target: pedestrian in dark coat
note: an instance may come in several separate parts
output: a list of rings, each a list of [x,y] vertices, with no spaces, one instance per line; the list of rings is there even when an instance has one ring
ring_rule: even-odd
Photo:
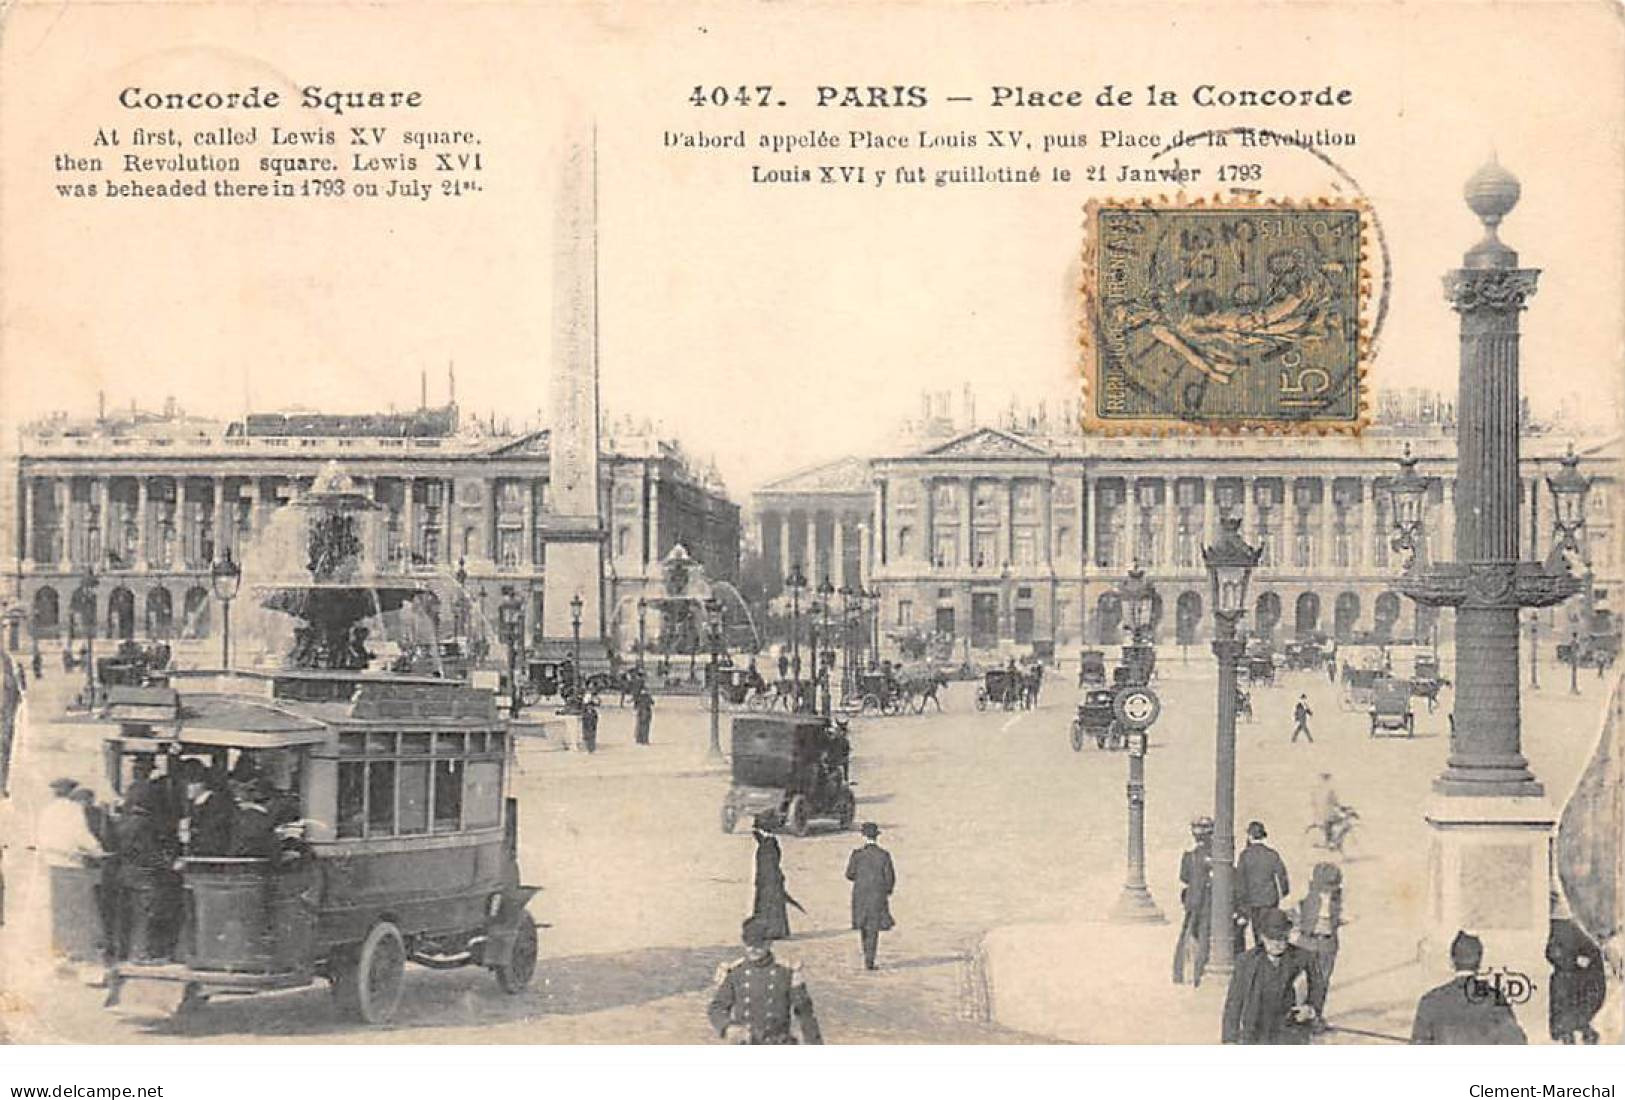
[[[1569,915],[1563,914],[1552,917],[1545,955],[1552,968],[1549,990],[1549,1022],[1552,1039],[1565,1044],[1574,1044],[1577,1035],[1586,1044],[1597,1044],[1600,1036],[1591,1022],[1604,1003],[1606,995],[1606,975],[1600,948]]]
[[[1260,915],[1254,929],[1261,937],[1261,943],[1237,958],[1224,1006],[1222,1037],[1223,1043],[1284,1045],[1309,1043],[1311,1026],[1317,1017],[1315,1004],[1324,1002],[1325,993],[1318,971],[1309,953],[1288,943],[1291,921],[1278,909],[1268,909]]]
[[[1237,910],[1253,928],[1255,947],[1260,943],[1256,922],[1259,915],[1278,906],[1280,902],[1290,891],[1288,874],[1280,855],[1265,843],[1267,832],[1263,824],[1255,820],[1247,825],[1247,843],[1237,860],[1236,868],[1235,897]]]
[[[755,856],[754,898],[752,916],[769,940],[789,938],[790,932],[787,915],[788,890],[781,864],[781,848],[766,815],[759,815],[754,822],[753,832],[757,845]]]
[[[1342,872],[1336,864],[1323,862],[1314,866],[1310,887],[1298,906],[1297,927],[1298,945],[1309,952],[1319,970],[1322,989],[1322,1000],[1312,1005],[1323,1018],[1325,1009],[1324,998],[1329,989],[1340,945],[1339,929],[1343,923]]]
[[[745,956],[720,966],[707,1014],[710,1024],[726,1042],[736,1045],[789,1045],[797,1042],[792,1028],[800,1028],[800,1042],[810,1045],[822,1045],[822,1036],[811,999],[798,965],[786,965],[774,959],[767,934],[754,918],[744,921],[742,936],[745,946]]]
[[[582,704],[580,715],[580,738],[582,746],[588,753],[595,753],[596,749],[598,720],[598,710],[595,700],[589,695]]]
[[[879,934],[896,927],[889,908],[889,898],[895,888],[896,877],[891,854],[877,844],[879,829],[874,822],[866,822],[860,827],[866,843],[851,853],[846,871],[846,878],[852,882],[852,927],[859,931],[866,969],[875,971]]]
[[[1173,981],[1179,985],[1185,983],[1187,967],[1192,985],[1199,986],[1210,952],[1211,930],[1212,860],[1211,850],[1214,825],[1210,817],[1197,817],[1192,823],[1193,848],[1182,853],[1180,866],[1181,896],[1184,914],[1173,963]]]
[[[1291,742],[1295,744],[1301,734],[1308,742],[1313,743],[1314,740],[1310,732],[1308,720],[1313,713],[1307,702],[1306,695],[1301,694],[1294,708],[1294,727]]]
[[[654,702],[652,695],[640,686],[634,698],[635,716],[635,743],[643,745],[650,745],[650,735]]]
[[[1512,1010],[1497,994],[1495,989],[1477,977],[1482,962],[1483,946],[1478,937],[1459,931],[1449,950],[1456,973],[1453,978],[1429,991],[1420,998],[1414,1018],[1411,1043],[1428,1045],[1524,1045],[1528,1041]]]

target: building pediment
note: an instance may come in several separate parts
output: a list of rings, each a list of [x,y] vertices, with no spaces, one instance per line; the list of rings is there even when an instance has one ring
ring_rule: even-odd
[[[546,428],[525,434],[517,439],[503,440],[488,452],[491,457],[506,456],[522,456],[549,457],[550,433]]]
[[[1052,456],[1053,452],[1011,433],[989,427],[983,427],[921,452],[923,456],[965,458],[1039,458]]]
[[[872,477],[869,459],[854,457],[846,457],[836,461],[801,470],[762,486],[757,492],[775,494],[813,493],[865,494],[871,491]]]

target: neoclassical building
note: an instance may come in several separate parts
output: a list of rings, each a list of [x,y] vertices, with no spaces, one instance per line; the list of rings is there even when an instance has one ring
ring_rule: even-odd
[[[950,428],[939,421],[900,452],[801,472],[766,486],[753,497],[756,545],[769,563],[801,563],[811,576],[878,588],[885,633],[934,633],[976,650],[1006,644],[1065,647],[1079,642],[1116,643],[1123,639],[1117,587],[1132,564],[1140,563],[1159,592],[1153,611],[1160,640],[1194,642],[1208,637],[1210,612],[1201,547],[1215,539],[1220,515],[1240,513],[1244,537],[1264,551],[1254,582],[1249,628],[1293,635],[1321,632],[1345,639],[1366,632],[1398,638],[1432,638],[1436,621],[1391,587],[1397,569],[1388,489],[1403,447],[1409,444],[1429,485],[1425,540],[1433,557],[1453,556],[1454,438],[1445,425],[1370,430],[1364,437],[1106,438],[1049,430],[1033,419],[1017,427]],[[1580,438],[1548,432],[1527,434],[1522,445],[1524,556],[1543,559],[1552,544],[1552,500],[1545,481],[1572,442],[1593,479],[1584,534],[1600,601],[1620,578],[1625,556],[1616,518],[1619,510],[1619,438]]]
[[[533,637],[539,630],[549,517],[547,432],[502,432],[460,424],[455,405],[385,415],[257,414],[227,425],[185,416],[171,404],[162,414],[130,413],[75,423],[60,416],[25,428],[6,475],[4,553],[13,570],[9,591],[34,636],[45,642],[80,635],[94,622],[98,637],[158,639],[207,635],[212,612],[209,566],[229,549],[238,558],[268,521],[329,463],[337,461],[383,511],[390,569],[466,574],[470,597],[497,602],[505,585],[527,594],[527,620]],[[647,583],[660,584],[660,560],[680,543],[717,578],[737,577],[740,533],[739,508],[671,442],[625,425],[606,425],[600,471],[606,634],[635,627],[635,604]],[[82,583],[92,565],[99,581],[93,588]]]

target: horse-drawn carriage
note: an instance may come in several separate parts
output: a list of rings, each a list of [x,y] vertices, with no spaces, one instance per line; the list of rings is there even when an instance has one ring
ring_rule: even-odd
[[[1107,682],[1107,674],[1105,654],[1099,650],[1081,650],[1077,686],[1081,688],[1090,687],[1104,687]]]
[[[96,674],[98,682],[104,686],[145,686],[163,681],[172,653],[167,643],[144,645],[131,641],[123,641],[113,656],[96,658]]]
[[[1275,681],[1275,662],[1272,647],[1267,639],[1255,638],[1247,643],[1244,665],[1247,681],[1250,686],[1265,685],[1273,685]]]
[[[740,818],[767,813],[782,828],[798,836],[806,835],[814,818],[832,819],[842,829],[850,828],[857,809],[850,776],[850,748],[844,723],[804,714],[755,714],[733,718],[731,734],[732,782],[720,813],[723,832],[732,832]]]
[[[1078,705],[1071,727],[1071,745],[1075,751],[1081,751],[1086,741],[1092,737],[1098,749],[1119,749],[1127,742],[1115,715],[1114,701],[1116,694],[1113,690],[1101,687],[1087,690]]]
[[[1429,654],[1420,656],[1414,661],[1413,674],[1409,682],[1412,696],[1425,700],[1429,714],[1433,713],[1437,707],[1439,694],[1442,688],[1450,685],[1450,681],[1442,676],[1437,656]]]
[[[1323,635],[1315,635],[1310,637],[1294,639],[1285,645],[1283,657],[1285,667],[1290,671],[1310,671],[1322,668],[1330,658],[1331,649],[1327,638]]]
[[[1038,693],[1042,682],[1042,665],[1036,665],[1028,671],[1013,667],[989,669],[984,675],[984,682],[977,692],[975,703],[978,710],[986,710],[991,704],[1006,710],[1019,708],[1029,709],[1036,705]]]
[[[1621,646],[1621,633],[1619,623],[1611,611],[1595,609],[1590,616],[1590,628],[1575,635],[1568,641],[1558,642],[1557,655],[1561,663],[1602,670],[1609,668],[1617,660]]]
[[[1371,700],[1368,710],[1370,718],[1370,736],[1376,737],[1380,731],[1387,735],[1402,731],[1406,737],[1414,737],[1414,717],[1410,703],[1412,692],[1411,681],[1383,676],[1374,681],[1371,691]]]

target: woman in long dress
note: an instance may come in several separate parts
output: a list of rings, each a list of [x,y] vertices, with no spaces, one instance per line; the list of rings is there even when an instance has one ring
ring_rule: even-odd
[[[754,823],[753,832],[756,842],[753,918],[761,923],[770,939],[786,939],[790,934],[787,912],[787,888],[781,865],[781,852],[778,840],[769,829],[771,823],[759,816]]]

